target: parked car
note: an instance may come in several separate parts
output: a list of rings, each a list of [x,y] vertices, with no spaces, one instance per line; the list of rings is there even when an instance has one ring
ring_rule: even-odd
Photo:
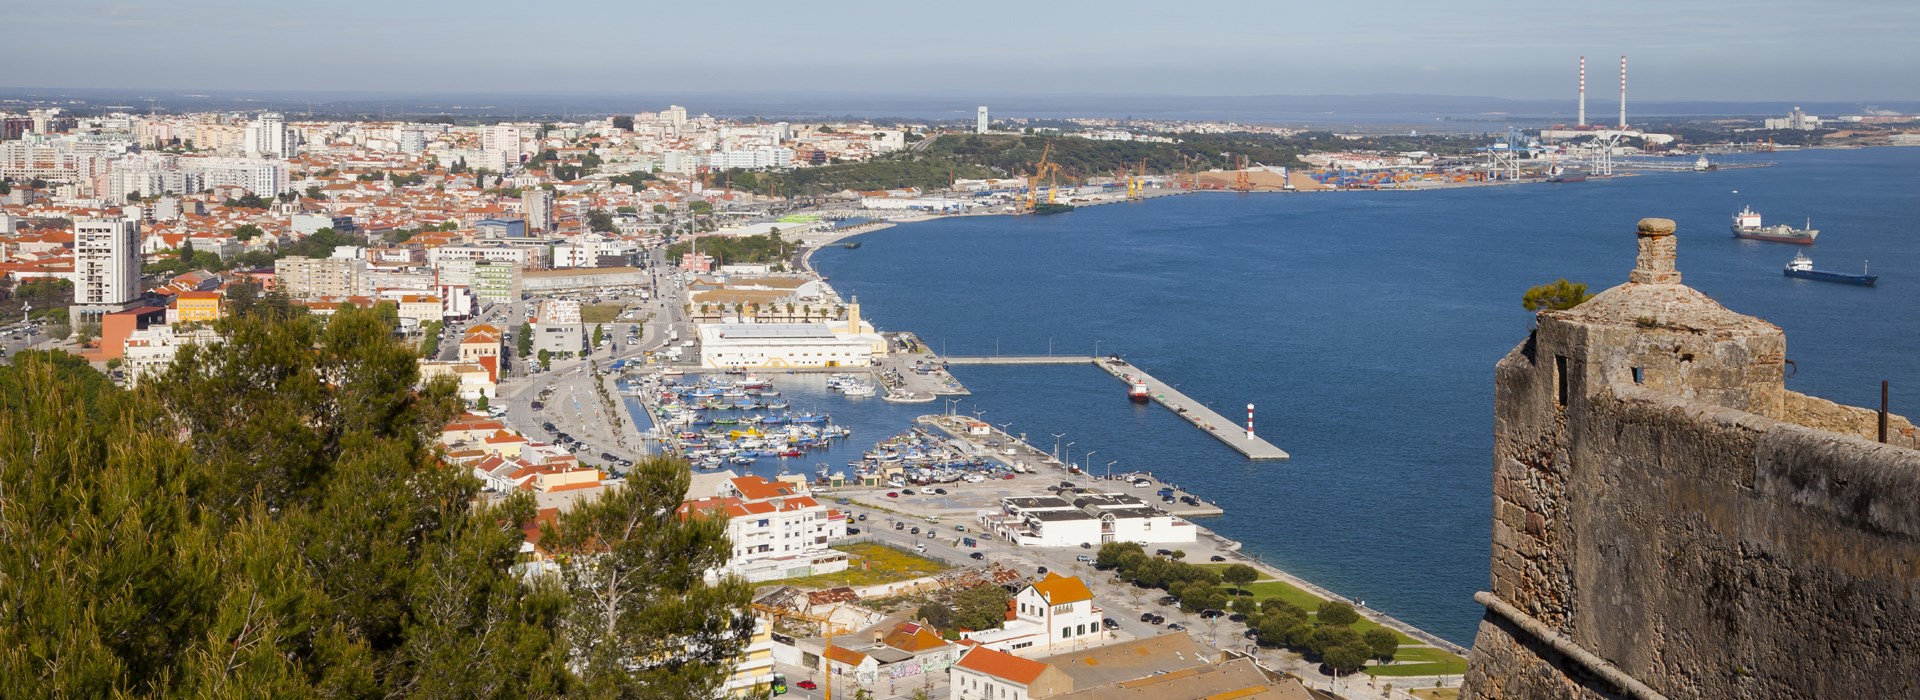
[[[985,555],[981,552],[974,552],[969,556],[973,559],[978,560],[985,560]]]
[[[1073,488],[1076,486],[1073,482],[1067,481],[1060,481],[1060,488]]]
[[[937,488],[933,491],[939,495],[947,495],[948,492],[943,488]]]
[[[900,493],[907,496],[916,495],[916,492],[912,489],[903,489]]]
[[[1214,555],[1209,559],[1213,562],[1222,562],[1227,561],[1225,557],[1221,555]]]
[[[1172,605],[1177,604],[1179,600],[1176,596],[1170,595],[1166,595],[1161,597],[1158,601],[1160,605]]]
[[[1089,563],[1093,562],[1093,558],[1088,555],[1080,555],[1076,557],[1076,561],[1084,563]]]
[[[885,495],[890,498],[897,498],[901,495],[897,492],[889,492]]]
[[[955,531],[964,533],[968,530],[965,525],[961,524],[957,524],[953,527]]]
[[[1142,622],[1152,622],[1152,619],[1156,616],[1152,613],[1148,612],[1140,615],[1139,620]]]
[[[856,520],[865,522],[868,518],[867,514],[862,513],[857,515]]]
[[[910,531],[910,534],[916,536],[920,534],[921,530],[918,526],[913,526]]]
[[[1083,542],[1080,546],[1084,549],[1092,549],[1092,544],[1088,542]]]
[[[1176,622],[1171,624],[1167,625],[1167,629],[1171,631],[1178,631],[1186,629],[1182,624]]]
[[[1115,629],[1119,628],[1119,623],[1114,618],[1108,617],[1103,620],[1102,624],[1107,629]]]
[[[1156,550],[1155,554],[1159,556],[1172,556],[1172,551],[1165,548]]]
[[[542,410],[544,406],[543,402],[539,401],[533,401],[530,405],[533,410]]]
[[[814,690],[818,688],[818,684],[811,680],[801,680],[794,685],[799,688],[809,690]]]
[[[1039,566],[1037,569],[1037,575],[1044,577],[1048,572],[1048,567],[1044,566]]]
[[[1150,622],[1155,625],[1159,625],[1164,624],[1165,620],[1165,616],[1158,614],[1153,614]]]
[[[847,535],[851,536],[860,534],[861,530],[856,527],[848,527],[846,530]]]
[[[894,522],[894,530],[904,530],[906,526],[904,522]]]
[[[1214,609],[1205,609],[1200,612],[1200,616],[1204,619],[1210,619],[1222,617],[1226,615],[1226,613],[1220,610]]]

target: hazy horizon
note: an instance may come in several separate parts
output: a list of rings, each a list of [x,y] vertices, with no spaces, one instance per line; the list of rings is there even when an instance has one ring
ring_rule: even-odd
[[[821,9],[752,1],[713,7],[682,4],[659,6],[593,0],[543,8],[500,0],[473,0],[456,4],[337,0],[321,12],[294,12],[282,5],[234,0],[180,0],[163,8],[103,0],[0,0],[0,13],[12,23],[17,71],[6,80],[23,89],[158,89],[213,91],[275,90],[434,94],[690,94],[824,92],[881,95],[936,91],[964,103],[990,96],[1133,95],[1209,97],[1415,95],[1474,96],[1519,100],[1572,99],[1579,56],[1587,56],[1589,112],[1617,100],[1619,56],[1629,56],[1629,102],[1858,102],[1919,100],[1920,4],[1880,2],[1807,3],[1776,0],[1683,3],[1625,0],[1602,6],[1550,6],[1501,0],[1472,9],[1417,2],[1299,5],[1238,0],[1167,13],[1165,4],[1125,0],[1085,6],[1022,5],[1015,15],[988,7],[902,6],[860,0]],[[141,66],[165,66],[164,72],[138,73]]]

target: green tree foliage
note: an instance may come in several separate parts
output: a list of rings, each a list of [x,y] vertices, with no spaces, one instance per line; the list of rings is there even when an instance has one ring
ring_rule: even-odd
[[[1225,568],[1221,574],[1222,580],[1237,589],[1243,589],[1248,585],[1260,578],[1259,571],[1245,564],[1235,563]]]
[[[437,357],[441,341],[443,326],[443,321],[429,321],[421,325],[422,340],[420,353],[423,358],[431,359]]]
[[[1316,617],[1318,623],[1324,625],[1347,626],[1359,621],[1360,616],[1350,604],[1338,601],[1325,601],[1319,606]]]
[[[1361,670],[1372,655],[1371,650],[1364,641],[1350,640],[1332,647],[1322,653],[1322,660],[1331,669],[1338,673],[1348,673]]]
[[[248,194],[238,198],[228,198],[224,201],[224,205],[231,208],[267,209],[272,203],[271,198],[264,198],[256,194]]]
[[[588,212],[588,224],[591,231],[600,232],[609,232],[614,230],[615,225],[613,216],[610,212],[599,209],[593,209]]]
[[[1391,631],[1380,628],[1367,630],[1362,636],[1371,651],[1371,657],[1384,662],[1391,662],[1397,652],[1399,641],[1398,636]]]
[[[542,369],[550,369],[550,365],[552,357],[549,350],[542,348],[537,353],[537,359]]]
[[[361,242],[354,237],[339,233],[328,227],[319,229],[305,238],[283,247],[278,250],[281,257],[298,256],[320,259],[330,257],[337,246],[357,245]]]
[[[1586,284],[1570,282],[1563,277],[1554,282],[1533,287],[1527,290],[1523,296],[1523,307],[1530,311],[1559,310],[1571,309],[1593,297],[1588,293]]]
[[[679,460],[656,457],[637,463],[625,488],[613,489],[562,514],[542,538],[560,556],[562,585],[572,602],[563,628],[590,695],[606,697],[665,698],[711,697],[730,671],[730,660],[748,642],[754,623],[747,609],[752,587],[734,578],[710,586],[702,576],[725,565],[731,555],[724,518],[673,516],[686,492],[690,470]]]
[[[700,251],[724,263],[775,263],[788,260],[794,251],[793,245],[783,240],[776,233],[748,236],[722,236],[702,237],[699,242]],[[666,254],[669,260],[676,260],[691,250],[692,241],[681,241],[668,246]]]
[[[231,234],[237,239],[244,242],[249,241],[263,234],[263,232],[257,225],[251,224],[244,224],[232,230]]]
[[[697,199],[689,203],[689,208],[695,215],[708,215],[712,213],[713,207],[710,202]]]
[[[391,310],[346,308],[324,323],[266,297],[216,324],[227,338],[216,345],[184,348],[178,362],[134,392],[114,388],[80,361],[32,352],[0,371],[0,467],[7,507],[0,510],[0,570],[8,584],[0,587],[0,696],[552,696],[574,688],[557,631],[565,598],[510,575],[521,537],[509,524],[530,518],[533,504],[522,497],[497,508],[475,505],[476,482],[439,464],[431,434],[453,411],[450,381],[417,390],[413,348],[394,337]]]
[[[603,341],[605,337],[604,333],[604,329],[602,325],[596,323],[592,335],[591,342],[594,347],[598,347]]]
[[[523,322],[515,332],[515,348],[517,357],[524,359],[532,355],[534,341],[531,326]]]
[[[611,118],[611,124],[613,128],[625,131],[630,131],[633,127],[633,117],[629,115],[616,115]]]

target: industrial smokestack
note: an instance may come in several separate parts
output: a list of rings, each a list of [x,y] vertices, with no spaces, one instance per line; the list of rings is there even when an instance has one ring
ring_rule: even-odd
[[[1581,56],[1579,60],[1578,112],[1578,118],[1577,122],[1578,126],[1583,127],[1587,126],[1586,115],[1585,76],[1585,63],[1584,56]]]
[[[1627,128],[1626,106],[1627,84],[1627,64],[1626,57],[1622,54],[1621,58],[1620,101],[1618,128],[1623,130]]]

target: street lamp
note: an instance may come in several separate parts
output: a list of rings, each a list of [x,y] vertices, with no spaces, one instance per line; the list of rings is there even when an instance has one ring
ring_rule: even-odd
[[[1065,434],[1051,434],[1056,440],[1052,455],[1055,460],[1058,460],[1060,455],[1060,440],[1063,438]]]
[[[1113,467],[1117,462],[1117,460],[1111,460],[1106,465],[1107,473],[1106,475],[1109,480],[1112,478],[1112,471]]]
[[[1097,454],[1097,450],[1089,450],[1083,457],[1083,459],[1087,460],[1090,466],[1093,464],[1092,459],[1093,455]]]
[[[1066,450],[1066,456],[1063,464],[1071,463],[1070,462],[1071,447],[1077,443],[1073,441],[1069,441],[1065,446]]]

